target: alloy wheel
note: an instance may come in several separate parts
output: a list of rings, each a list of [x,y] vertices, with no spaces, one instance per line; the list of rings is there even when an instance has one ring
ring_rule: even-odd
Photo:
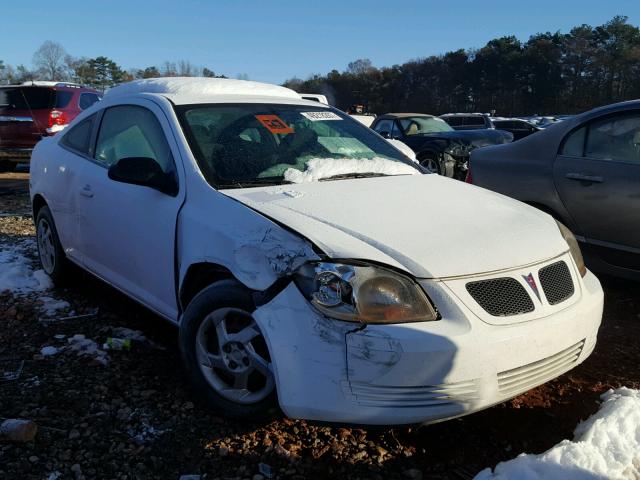
[[[218,394],[228,400],[241,404],[252,404],[263,400],[274,390],[275,384],[273,370],[265,340],[250,312],[234,308],[221,308],[207,315],[200,325],[196,337],[196,355],[201,372],[208,383]]]

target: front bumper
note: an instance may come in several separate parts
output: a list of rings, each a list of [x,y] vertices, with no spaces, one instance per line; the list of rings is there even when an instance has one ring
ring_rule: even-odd
[[[479,411],[513,397],[560,375],[584,361],[593,350],[602,315],[603,293],[598,279],[589,271],[581,283],[580,300],[563,309],[543,318],[510,325],[492,325],[483,321],[451,292],[444,282],[426,281],[421,283],[439,309],[443,320],[412,324],[363,326],[328,319],[317,313],[292,283],[269,303],[257,309],[254,315],[267,340],[274,365],[280,406],[289,417],[344,423],[389,425],[434,422]]]

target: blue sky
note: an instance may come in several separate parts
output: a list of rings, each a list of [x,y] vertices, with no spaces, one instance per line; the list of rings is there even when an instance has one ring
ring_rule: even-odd
[[[70,55],[91,57],[106,55],[125,68],[144,67],[184,59],[232,77],[246,73],[250,79],[279,83],[293,76],[304,78],[313,73],[325,73],[334,68],[342,71],[351,60],[368,57],[378,67],[402,63],[410,59],[467,47],[482,47],[489,39],[511,34],[526,40],[531,34],[543,31],[568,31],[571,27],[584,23],[598,26],[618,14],[628,16],[631,23],[640,25],[640,0],[594,0],[472,1],[468,0],[444,1],[417,0],[387,1],[339,0],[309,1],[149,0],[45,1],[4,1],[1,10],[3,40],[0,44],[0,59],[10,64],[31,64],[33,53],[45,39],[61,42]]]

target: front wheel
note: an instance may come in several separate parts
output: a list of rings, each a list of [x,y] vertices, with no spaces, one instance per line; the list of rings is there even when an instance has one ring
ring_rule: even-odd
[[[419,161],[420,165],[427,169],[430,173],[440,174],[440,168],[436,153],[429,152],[424,154],[419,157]]]
[[[236,281],[226,280],[211,285],[198,294],[188,305],[180,325],[180,344],[183,361],[189,378],[195,389],[209,405],[228,416],[241,419],[265,419],[277,412],[277,403],[274,371],[265,339],[252,314],[254,307],[250,293]]]

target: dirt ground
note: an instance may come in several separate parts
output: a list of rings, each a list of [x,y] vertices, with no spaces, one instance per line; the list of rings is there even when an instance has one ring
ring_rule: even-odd
[[[595,352],[584,364],[558,379],[501,405],[460,419],[418,428],[364,429],[337,427],[281,418],[266,424],[241,424],[227,420],[199,404],[186,382],[179,359],[175,329],[99,280],[80,273],[72,286],[40,294],[69,302],[69,307],[58,312],[52,320],[44,318],[37,295],[16,296],[8,292],[0,293],[0,418],[28,418],[40,425],[35,441],[25,444],[0,443],[0,479],[179,479],[181,475],[199,474],[208,479],[266,479],[269,467],[274,478],[311,479],[331,477],[349,479],[469,479],[482,469],[525,452],[540,453],[572,435],[577,424],[598,409],[599,395],[608,389],[622,386],[640,388],[640,345],[640,298],[637,284],[602,277],[606,297],[603,323]],[[9,244],[32,245],[24,251],[35,263],[27,190],[28,174],[0,174],[0,251]],[[134,342],[130,351],[109,351],[107,366],[68,350],[50,357],[39,354],[44,346],[63,347],[73,335],[80,334],[101,344],[121,326],[140,331],[152,342]],[[87,317],[56,320],[72,312]],[[17,380],[6,376],[21,369]]]

